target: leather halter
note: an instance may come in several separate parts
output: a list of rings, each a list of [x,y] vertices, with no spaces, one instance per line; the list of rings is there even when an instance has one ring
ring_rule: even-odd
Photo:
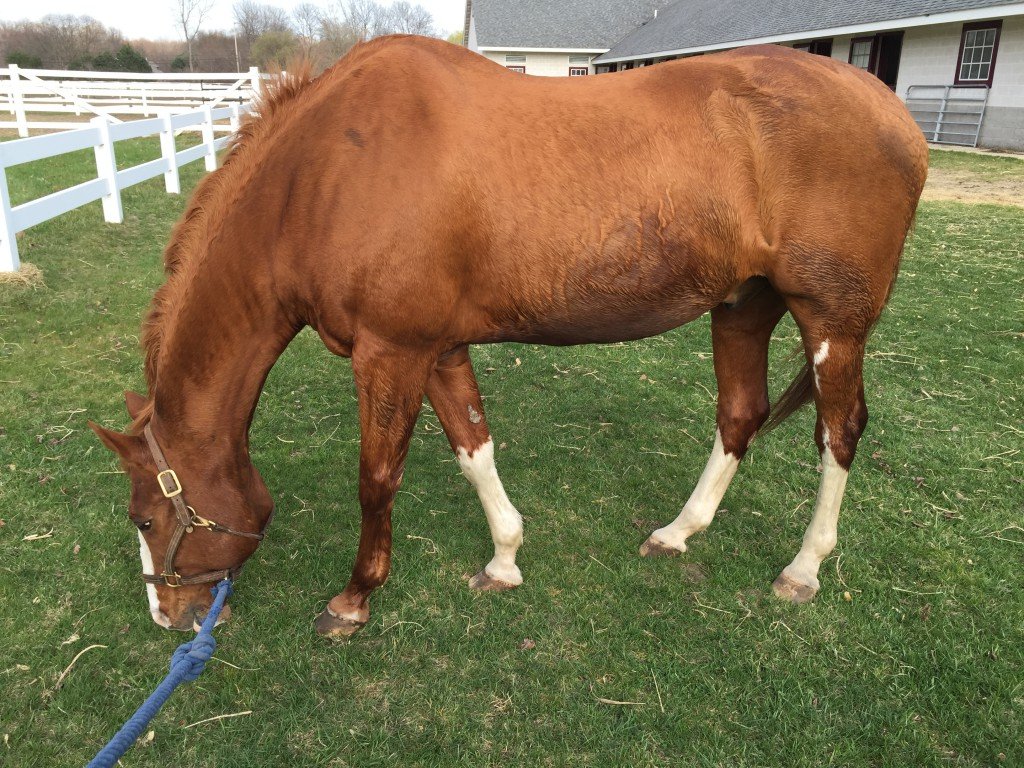
[[[185,535],[192,532],[197,528],[204,528],[208,530],[261,541],[266,534],[238,531],[202,517],[184,501],[182,487],[176,473],[170,467],[152,432],[148,423],[143,432],[158,471],[157,480],[163,496],[172,502],[178,523],[167,548],[161,574],[142,574],[143,579],[148,583],[175,587],[216,582],[226,579],[233,579],[241,572],[241,565],[234,568],[206,572],[191,576],[183,577],[174,570],[174,561],[179,547]]]

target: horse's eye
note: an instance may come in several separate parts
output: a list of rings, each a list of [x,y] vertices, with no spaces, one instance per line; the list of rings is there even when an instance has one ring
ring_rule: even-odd
[[[138,529],[144,532],[150,529],[152,525],[152,520],[148,520],[137,524]]]

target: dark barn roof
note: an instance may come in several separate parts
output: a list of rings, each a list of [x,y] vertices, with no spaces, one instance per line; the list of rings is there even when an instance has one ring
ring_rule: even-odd
[[[534,48],[607,49],[636,28],[654,17],[655,11],[670,5],[670,0],[510,0],[472,0],[472,13],[475,23],[477,45],[484,47]]]
[[[943,13],[992,7],[994,16],[998,16],[998,6],[1013,4],[1018,0],[846,0],[834,3],[817,0],[680,0],[661,12],[656,19],[626,35],[597,60],[626,58],[731,43],[760,38],[910,18]]]

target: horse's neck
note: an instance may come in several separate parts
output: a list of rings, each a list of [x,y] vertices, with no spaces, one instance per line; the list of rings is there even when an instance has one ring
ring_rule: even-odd
[[[268,280],[257,279],[250,266],[219,263],[201,267],[182,295],[163,339],[154,395],[154,416],[166,431],[181,441],[200,442],[205,449],[232,454],[247,450],[248,427],[265,379],[274,363],[295,334],[297,327],[285,317],[275,296],[270,293]]]

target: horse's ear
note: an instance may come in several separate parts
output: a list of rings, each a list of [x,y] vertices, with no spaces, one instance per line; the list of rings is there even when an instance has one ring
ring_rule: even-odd
[[[142,436],[130,435],[108,430],[89,420],[88,425],[96,434],[106,447],[118,455],[125,463],[137,466],[145,466],[151,462],[145,440]]]
[[[124,392],[125,403],[130,417],[133,420],[137,419],[139,415],[148,403],[147,399],[141,394],[129,390]]]

